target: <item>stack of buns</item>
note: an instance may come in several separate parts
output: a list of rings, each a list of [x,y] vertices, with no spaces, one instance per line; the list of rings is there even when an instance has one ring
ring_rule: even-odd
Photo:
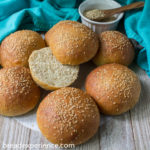
[[[31,76],[30,71],[28,68],[28,59],[32,51],[45,47],[45,43],[41,36],[41,35],[36,32],[29,30],[20,30],[22,31],[18,31],[11,34],[2,41],[0,48],[0,56],[1,64],[3,68],[0,71],[0,113],[1,115],[10,116],[16,116],[24,114],[30,111],[35,108],[35,107],[38,103],[40,99],[40,89],[33,80]]]
[[[57,144],[73,144],[77,145],[83,143],[89,139],[97,132],[100,121],[100,112],[107,115],[119,115],[133,108],[140,98],[141,87],[139,79],[133,71],[126,67],[131,64],[134,58],[134,48],[128,37],[117,31],[107,31],[102,33],[98,36],[86,26],[78,22],[72,21],[61,21],[49,30],[45,35],[45,42],[38,33],[30,30],[23,30],[15,32],[4,39],[1,44],[0,51],[0,56],[1,64],[4,68],[0,70],[0,114],[7,116],[15,116],[25,114],[34,108],[39,101],[40,97],[40,90],[39,86],[44,89],[53,91],[46,96],[39,105],[37,112],[37,123],[43,135],[51,142]],[[78,78],[79,70],[79,65],[91,60],[91,58],[98,67],[89,74],[86,79],[85,86],[86,92],[76,88],[68,87]]]

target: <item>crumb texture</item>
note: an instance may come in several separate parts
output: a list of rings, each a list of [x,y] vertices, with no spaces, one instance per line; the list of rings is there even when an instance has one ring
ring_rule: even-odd
[[[34,51],[31,55],[29,59],[29,65],[33,78],[35,78],[42,82],[42,83],[46,84],[50,86],[59,87],[63,87],[68,86],[74,82],[77,79],[79,70],[79,66],[75,66],[63,65],[58,61],[52,53],[50,49],[48,47],[40,50]]]

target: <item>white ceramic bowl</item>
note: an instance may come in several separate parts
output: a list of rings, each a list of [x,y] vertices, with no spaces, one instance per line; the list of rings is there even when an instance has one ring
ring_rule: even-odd
[[[95,32],[99,34],[100,33],[104,31],[113,30],[115,30],[116,29],[119,22],[123,16],[124,13],[122,13],[115,15],[116,18],[117,19],[109,22],[98,22],[90,20],[83,15],[84,11],[92,9],[102,9],[100,10],[109,9],[121,7],[121,5],[115,1],[113,0],[87,0],[85,1],[84,2],[80,4],[79,9],[79,15],[80,13],[82,23],[89,27],[90,28]]]

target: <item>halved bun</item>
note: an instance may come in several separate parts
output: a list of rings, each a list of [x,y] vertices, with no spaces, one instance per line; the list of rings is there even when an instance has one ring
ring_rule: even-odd
[[[75,66],[63,65],[58,61],[56,59],[53,55],[50,49],[48,47],[40,50],[34,51],[31,55],[29,59],[29,66],[31,73],[32,76],[34,80],[38,85],[47,90],[54,90],[58,89],[62,87],[65,87],[70,85],[77,79],[79,70],[79,66]]]

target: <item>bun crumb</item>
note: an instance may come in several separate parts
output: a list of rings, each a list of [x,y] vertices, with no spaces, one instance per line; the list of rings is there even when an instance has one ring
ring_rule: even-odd
[[[68,86],[70,85],[77,79],[79,71],[79,66],[62,65],[55,57],[52,53],[49,47],[40,50],[34,51],[31,55],[29,59],[29,67],[31,71],[32,76],[36,83],[43,88],[49,90],[54,90],[59,88]]]

